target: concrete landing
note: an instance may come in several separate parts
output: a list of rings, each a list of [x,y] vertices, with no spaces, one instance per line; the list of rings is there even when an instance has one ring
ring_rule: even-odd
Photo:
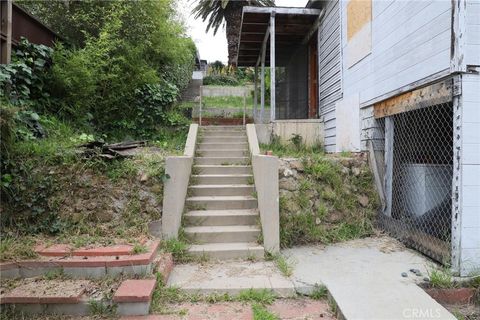
[[[427,275],[427,268],[434,263],[419,254],[407,249],[397,241],[388,237],[379,237],[356,240],[325,247],[319,246],[299,247],[286,250],[282,253],[295,261],[293,279],[298,283],[314,285],[316,283],[326,285],[344,317],[349,320],[414,319],[457,319],[416,285]],[[408,271],[413,268],[420,270],[424,276],[418,277]],[[407,278],[402,277],[403,272],[408,274]]]
[[[181,288],[184,292],[192,294],[198,294],[227,293],[231,295],[235,295],[244,290],[252,289],[270,289],[279,296],[284,297],[295,296],[295,290],[292,281],[282,275],[273,262],[262,261],[260,262],[238,261],[220,261],[220,262],[200,264],[187,264],[175,266],[169,278],[168,285]]]

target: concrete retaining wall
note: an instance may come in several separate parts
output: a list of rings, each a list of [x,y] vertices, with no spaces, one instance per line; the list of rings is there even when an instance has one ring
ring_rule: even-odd
[[[248,96],[253,89],[253,86],[202,86],[201,88],[203,97],[204,96],[217,97],[234,96],[238,96],[243,97],[245,93]]]
[[[198,130],[198,124],[191,124],[185,146],[184,156],[171,157],[167,157],[165,161],[165,174],[169,176],[164,186],[163,212],[162,219],[162,233],[164,238],[177,238],[183,212],[192,168]]]
[[[279,225],[279,199],[278,176],[278,170],[279,162],[277,157],[260,155],[260,151],[257,138],[255,124],[246,124],[249,148],[252,158],[252,164],[256,191],[261,221],[264,245],[265,250],[271,253],[278,253],[280,248]]]
[[[227,108],[209,107],[207,108],[203,107],[202,110],[202,117],[205,118],[213,117],[230,118],[236,115],[236,116],[241,115],[238,117],[243,117],[243,108]],[[193,117],[198,117],[200,112],[199,111],[199,107],[197,104],[193,110]],[[246,109],[246,116],[249,117],[253,117],[253,110],[251,109]]]
[[[319,143],[324,144],[324,122],[318,119],[302,119],[300,120],[276,120],[275,122],[268,124],[255,124],[259,143],[270,143],[273,134],[274,135],[278,136],[282,142],[286,143],[296,134],[300,135],[303,139],[303,141],[306,145],[311,146]]]

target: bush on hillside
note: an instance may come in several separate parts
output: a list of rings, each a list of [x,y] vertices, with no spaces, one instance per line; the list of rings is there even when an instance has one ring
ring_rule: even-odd
[[[206,85],[229,86],[237,86],[241,85],[241,84],[238,79],[232,76],[226,75],[209,75],[211,76],[206,76],[203,80],[203,84]]]

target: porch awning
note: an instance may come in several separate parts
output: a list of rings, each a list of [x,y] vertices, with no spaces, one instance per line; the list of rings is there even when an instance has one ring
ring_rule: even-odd
[[[240,38],[238,49],[237,66],[244,67],[255,66],[260,60],[263,44],[266,48],[265,64],[270,65],[269,27],[272,15],[275,15],[275,36],[276,66],[281,66],[288,61],[289,55],[282,56],[284,52],[290,52],[290,48],[297,46],[310,36],[310,31],[314,29],[315,24],[321,12],[319,9],[276,7],[253,7],[245,6],[243,10]]]

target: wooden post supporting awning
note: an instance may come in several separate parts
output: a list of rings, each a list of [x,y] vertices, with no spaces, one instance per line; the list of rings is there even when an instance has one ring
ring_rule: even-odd
[[[250,7],[248,6],[243,8],[242,20],[238,47],[237,62],[237,66],[242,67],[261,67],[261,106],[260,119],[263,120],[264,113],[265,95],[264,70],[266,66],[270,67],[271,84],[270,91],[270,121],[274,121],[276,117],[275,112],[275,67],[280,66],[285,66],[288,62],[290,58],[289,53],[291,48],[300,45],[313,34],[312,29],[318,28],[318,22],[321,16],[322,11],[317,9],[274,7]]]

